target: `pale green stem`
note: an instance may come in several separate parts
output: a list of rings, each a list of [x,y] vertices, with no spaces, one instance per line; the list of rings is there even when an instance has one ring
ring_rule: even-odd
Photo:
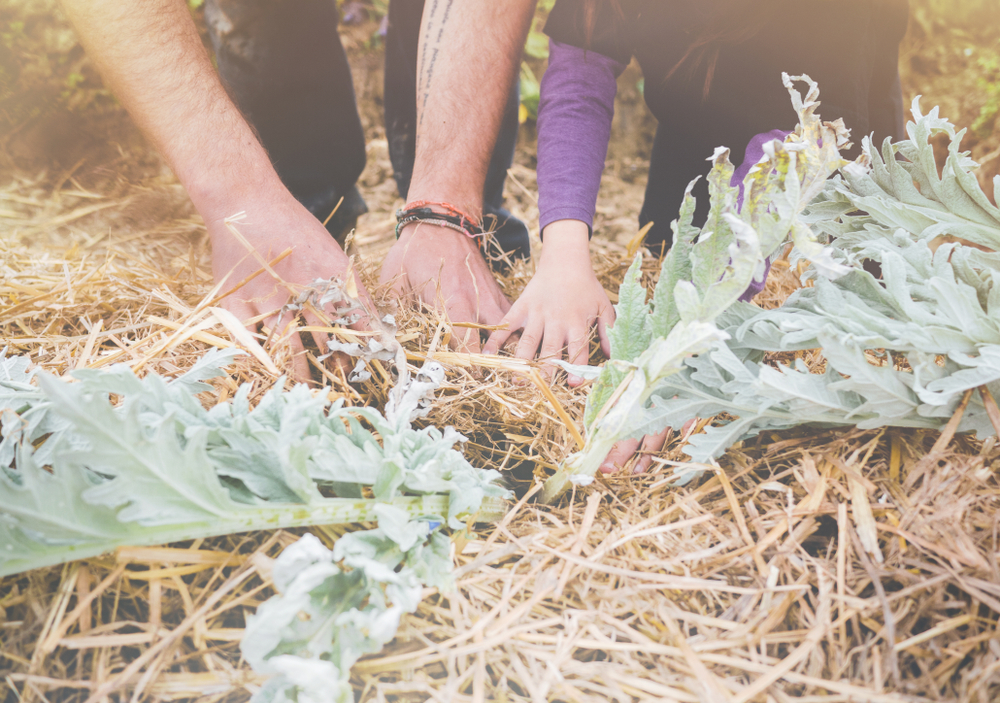
[[[316,525],[374,522],[378,519],[374,511],[375,506],[388,504],[406,511],[411,518],[434,515],[447,516],[450,498],[439,495],[418,497],[402,497],[387,501],[356,499],[325,499],[309,505],[283,505],[279,507],[247,508],[242,515],[174,525],[154,526],[129,525],[121,538],[72,544],[53,545],[47,549],[37,551],[28,559],[3,560],[0,553],[0,577],[76,559],[85,559],[103,554],[121,546],[147,546],[244,532]]]

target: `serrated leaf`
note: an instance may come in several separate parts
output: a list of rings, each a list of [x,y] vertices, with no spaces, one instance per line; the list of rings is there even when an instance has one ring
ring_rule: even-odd
[[[616,315],[615,322],[608,331],[612,352],[612,358],[631,361],[637,358],[648,346],[651,334],[648,323],[649,307],[647,300],[647,292],[640,282],[642,259],[641,253],[634,260],[627,272],[619,290],[619,302],[614,306]]]
[[[678,282],[691,280],[692,271],[691,250],[700,230],[692,225],[696,207],[696,200],[691,194],[698,178],[687,185],[678,219],[670,223],[673,234],[673,245],[663,260],[659,277],[653,295],[650,328],[651,337],[665,337],[681,319],[673,294]]]
[[[819,220],[816,212],[804,214],[811,200],[821,196],[834,206],[826,209],[838,215],[848,212],[847,197],[826,189],[826,180],[844,164],[838,151],[848,145],[847,132],[842,122],[822,122],[816,114],[819,88],[806,76],[782,76],[800,123],[783,143],[777,140],[764,144],[764,157],[749,171],[742,184],[732,183],[734,170],[727,148],[716,149],[708,179],[710,203],[706,225],[699,230],[692,225],[695,204],[689,184],[678,219],[672,224],[675,245],[663,261],[651,311],[646,304],[646,293],[638,283],[638,261],[633,263],[619,291],[618,319],[612,331],[612,355],[591,390],[584,417],[588,448],[568,460],[546,485],[545,498],[552,498],[568,484],[570,476],[589,476],[614,442],[632,436],[640,426],[647,432],[660,431],[670,415],[651,411],[646,402],[661,376],[647,364],[657,365],[663,342],[678,331],[708,330],[713,322],[736,304],[758,274],[762,276],[769,258],[789,241],[829,279],[851,271],[821,239],[823,228],[811,229]],[[628,409],[634,422],[610,422],[620,406]],[[795,90],[795,80],[808,84],[805,97]],[[712,334],[694,335],[704,339],[726,336],[715,329]],[[664,369],[680,361],[684,355],[670,358]],[[801,330],[799,335],[816,336],[818,330]],[[741,184],[743,191],[742,208],[737,207]],[[618,394],[614,409],[606,406]],[[642,351],[647,348],[658,350],[649,356]]]

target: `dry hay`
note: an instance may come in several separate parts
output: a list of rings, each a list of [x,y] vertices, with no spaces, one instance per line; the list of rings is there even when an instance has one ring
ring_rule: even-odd
[[[470,539],[456,542],[458,589],[449,595],[431,592],[391,646],[354,667],[359,700],[702,701],[902,701],[906,700],[993,701],[1000,693],[1000,586],[995,443],[903,430],[772,433],[727,453],[720,468],[681,488],[669,479],[685,438],[674,436],[648,476],[609,476],[549,507],[532,502],[535,482],[575,448],[564,414],[580,419],[586,392],[533,378],[533,364],[436,353],[452,369],[429,422],[454,425],[470,437],[466,450],[474,464],[502,468],[521,497],[499,525],[478,525]],[[8,688],[4,701],[244,700],[261,680],[239,660],[238,640],[248,612],[270,595],[269,562],[297,534],[280,532],[236,535],[160,548],[137,549],[0,579],[0,679]],[[7,234],[3,236],[0,329],[11,353],[24,353],[53,373],[125,361],[141,372],[176,373],[209,347],[233,345],[236,335],[212,316],[204,231],[196,220],[176,219],[156,231],[122,232],[106,227],[129,204],[67,184],[56,197],[26,178],[0,192]],[[417,363],[442,322],[430,312],[397,308],[401,334]],[[223,400],[243,380],[263,391],[276,377],[257,357],[244,356],[205,402]],[[322,380],[351,403],[381,403],[386,386],[383,378],[353,388],[328,369]],[[613,291],[629,260],[623,245],[605,244],[594,258],[606,286]],[[761,301],[773,306],[787,296],[795,276],[779,265]],[[529,271],[519,266],[503,282],[512,295],[525,283]],[[361,250],[384,249],[385,233],[375,227]],[[314,529],[328,544],[343,528]],[[648,261],[643,272],[651,282],[656,262]],[[877,542],[882,560],[862,546]]]

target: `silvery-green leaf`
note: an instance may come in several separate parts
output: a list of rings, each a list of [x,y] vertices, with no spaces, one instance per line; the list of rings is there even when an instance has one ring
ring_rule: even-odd
[[[169,385],[182,388],[192,395],[204,391],[212,391],[212,386],[202,382],[225,375],[225,367],[231,364],[237,356],[245,355],[245,352],[234,347],[219,349],[213,347],[201,357],[181,375],[170,381]]]
[[[600,374],[603,367],[595,366],[572,364],[560,359],[553,359],[549,362],[561,368],[569,374],[575,375],[584,380],[595,380]]]
[[[619,292],[619,301],[615,306],[616,316],[615,323],[609,329],[608,334],[612,353],[611,358],[617,360],[632,361],[644,351],[649,343],[651,333],[649,317],[650,308],[646,301],[647,292],[640,282],[642,257],[640,253],[635,259],[627,271]],[[625,373],[613,364],[606,364],[597,379],[588,397],[584,418],[585,425],[590,426],[625,377]]]
[[[393,390],[386,406],[385,415],[388,422],[398,427],[407,426],[417,418],[425,416],[429,411],[430,404],[433,400],[433,392],[439,388],[445,377],[445,370],[439,363],[427,359],[414,379],[402,379]]]
[[[83,384],[66,384],[43,374],[38,377],[40,387],[53,402],[52,412],[74,422],[87,437],[90,446],[85,450],[76,450],[61,458],[70,466],[93,470],[111,479],[86,491],[88,502],[120,509],[123,520],[148,525],[179,523],[223,515],[235,508],[219,481],[205,452],[204,437],[183,447],[167,418],[148,428],[140,424],[136,405],[117,413],[106,398],[84,392]],[[126,383],[122,374],[109,375],[110,386],[117,389],[132,389],[138,381]]]
[[[734,237],[730,220],[726,219],[725,215],[734,211],[737,190],[730,185],[734,169],[729,159],[729,150],[719,146],[711,159],[713,165],[708,177],[710,201],[709,212],[705,225],[690,251],[691,269],[691,280],[697,291],[704,291],[722,276],[728,263],[728,253]]]
[[[447,540],[433,535],[429,541],[416,540],[409,551],[405,551],[381,529],[350,533],[341,538],[331,552],[309,533],[281,554],[274,565],[275,584],[280,593],[259,607],[256,614],[248,619],[246,635],[240,645],[244,656],[256,670],[277,675],[260,695],[262,701],[284,696],[289,700],[354,700],[349,683],[350,668],[361,656],[378,651],[396,635],[402,614],[414,611],[419,602],[422,582],[443,580],[438,572],[448,567]],[[391,522],[405,524],[405,515],[392,515],[390,510],[382,513]],[[412,558],[421,567],[418,571],[407,564]]]
[[[751,226],[730,213],[726,213],[721,217],[729,226],[731,233],[731,242],[727,250],[728,262],[720,277],[705,288],[700,301],[700,308],[693,319],[708,322],[714,321],[721,312],[737,301],[751,283],[758,265],[763,263],[759,240],[755,231]]]
[[[921,401],[931,405],[944,405],[952,402],[967,390],[997,382],[1000,378],[1000,346],[982,346],[977,357],[955,352],[950,355],[950,359],[958,369],[949,375],[928,381],[924,387],[915,389]]]
[[[653,296],[650,320],[650,332],[652,337],[665,337],[681,319],[673,294],[678,282],[690,280],[692,273],[691,250],[700,230],[692,225],[696,207],[696,200],[691,194],[698,178],[687,185],[678,219],[670,223],[673,234],[673,245],[663,260],[659,277]]]
[[[0,491],[0,523],[9,549],[0,548],[0,575],[98,554],[122,544],[153,544],[270,527],[374,520],[374,506],[387,501],[414,520],[422,516],[458,524],[480,510],[480,501],[502,499],[508,493],[496,485],[498,473],[475,470],[454,447],[463,439],[454,430],[414,429],[405,422],[394,426],[372,408],[348,410],[301,385],[285,391],[280,380],[253,409],[247,404],[248,386],[238,390],[231,402],[205,410],[193,395],[220,357],[199,367],[188,381],[167,383],[152,373],[140,381],[123,368],[83,374],[79,382],[71,383],[40,375],[36,386],[23,364],[6,363],[11,408],[2,411],[0,452],[13,457],[15,467],[5,469],[2,478],[9,490]],[[394,477],[393,487],[377,499],[358,500],[361,486],[373,487],[384,476]],[[316,484],[359,487],[342,499],[321,498]],[[127,392],[116,407],[108,400],[111,390]],[[366,428],[354,416],[363,415],[379,435]],[[30,383],[22,388],[14,385],[28,376]]]
[[[419,541],[426,539],[429,533],[428,523],[410,520],[407,513],[390,505],[383,504],[375,506],[374,510],[379,522],[379,527],[385,535],[394,541],[403,552],[408,551]]]
[[[664,352],[661,343],[683,328],[686,335],[724,315],[763,271],[769,258],[789,241],[826,276],[832,279],[853,270],[837,258],[842,253],[823,245],[816,211],[806,220],[805,212],[811,200],[821,197],[833,205],[825,210],[840,217],[852,209],[847,197],[825,183],[844,163],[838,151],[848,145],[847,131],[842,122],[822,122],[817,114],[819,87],[806,76],[782,76],[800,123],[783,143],[777,140],[764,145],[764,157],[750,170],[743,182],[743,204],[737,211],[739,188],[731,183],[734,171],[727,149],[720,147],[711,158],[712,167],[708,175],[710,206],[705,226],[699,230],[691,225],[695,204],[688,187],[678,220],[673,223],[674,246],[664,259],[650,310],[646,303],[646,292],[638,283],[638,260],[632,264],[619,292],[618,317],[612,331],[612,356],[590,391],[584,418],[587,435],[587,450],[570,458],[546,484],[545,497],[549,500],[566,487],[570,475],[590,475],[614,441],[633,436],[640,429],[651,432],[661,430],[668,417],[644,405],[661,379],[669,375],[654,369],[659,354],[671,360],[661,368],[675,370],[683,355],[677,356]],[[804,339],[814,338],[820,329],[804,328],[797,333]],[[621,421],[619,407],[632,414],[632,422]],[[805,96],[795,89],[796,80],[807,83]],[[618,393],[613,409],[606,405]],[[865,167],[858,166],[859,178],[865,174]],[[724,336],[715,330],[713,339]],[[822,319],[812,327],[822,328]],[[648,346],[652,354],[641,353]]]
[[[657,384],[682,370],[686,358],[706,350],[715,342],[726,336],[713,325],[705,323],[686,324],[681,322],[665,339],[656,339],[640,356],[616,403],[596,421],[588,434],[584,449],[570,457],[557,473],[547,480],[542,495],[542,501],[550,501],[563,492],[570,483],[570,477],[574,475],[593,476],[615,442],[632,435],[636,425],[643,422],[641,411]]]
[[[646,301],[647,292],[640,282],[642,258],[641,253],[635,259],[626,274],[619,291],[619,300],[615,307],[616,317],[615,322],[608,331],[612,352],[612,358],[630,361],[638,357],[647,347],[650,339],[650,332],[648,325],[649,306]]]

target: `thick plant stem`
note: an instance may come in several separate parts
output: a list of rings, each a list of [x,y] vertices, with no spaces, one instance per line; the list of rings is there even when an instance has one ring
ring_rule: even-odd
[[[231,518],[157,527],[130,528],[127,537],[56,545],[32,555],[30,560],[12,560],[0,562],[0,577],[64,562],[73,559],[85,559],[100,555],[122,546],[147,546],[244,532],[328,524],[375,522],[378,518],[374,510],[375,506],[388,504],[405,511],[411,518],[436,515],[444,516],[448,514],[449,498],[440,494],[417,497],[402,497],[387,501],[332,498],[308,504],[261,508],[248,508],[245,515],[235,515]]]

